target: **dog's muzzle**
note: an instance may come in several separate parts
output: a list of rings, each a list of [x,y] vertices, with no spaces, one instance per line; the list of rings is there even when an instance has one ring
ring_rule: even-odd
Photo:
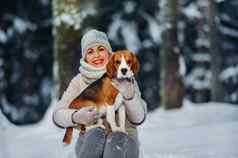
[[[127,68],[122,68],[121,71],[123,75],[127,75],[126,74],[128,70]]]

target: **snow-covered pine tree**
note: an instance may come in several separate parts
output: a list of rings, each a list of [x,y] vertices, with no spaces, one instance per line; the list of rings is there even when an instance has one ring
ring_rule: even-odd
[[[159,90],[159,71],[160,67],[159,54],[159,48],[161,41],[161,28],[159,21],[159,0],[142,1],[134,0],[115,0],[112,5],[111,0],[101,0],[100,3],[101,8],[104,10],[103,15],[104,15],[102,21],[105,28],[104,31],[108,33],[109,39],[111,43],[113,50],[124,49],[128,49],[136,54],[139,58],[141,66],[140,72],[136,77],[143,96],[147,100],[148,110],[152,110],[156,108],[160,105]]]
[[[50,68],[52,65],[52,46],[51,23],[50,16],[51,18],[51,6],[48,0],[42,1],[28,0],[27,3],[20,0],[10,0],[6,3],[2,3],[0,6],[0,108],[10,121],[16,124],[28,124],[37,122],[41,119],[50,102],[51,97],[50,92],[52,82],[52,72]]]
[[[237,11],[238,5],[238,1],[234,0],[229,0],[231,1],[220,1],[218,4],[218,11],[219,23],[218,28],[220,35],[220,42],[222,53],[222,66],[223,64],[221,75],[220,73],[220,78],[224,87],[224,98],[225,102],[228,102],[236,104],[238,103],[238,46],[238,9]]]
[[[184,30],[185,34],[184,35],[184,39],[183,52],[186,58],[187,68],[187,72],[185,79],[186,91],[188,98],[194,102],[206,102],[210,100],[210,93],[211,83],[210,85],[211,78],[210,63],[211,57],[209,53],[209,46],[208,27],[208,19],[207,21],[208,13],[208,1],[189,0],[183,6],[182,12],[184,16],[184,24],[185,22]]]

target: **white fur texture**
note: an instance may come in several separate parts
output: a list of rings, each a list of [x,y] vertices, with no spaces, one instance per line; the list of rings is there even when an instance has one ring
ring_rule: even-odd
[[[125,127],[126,115],[125,106],[121,103],[123,102],[123,98],[121,94],[119,93],[116,98],[115,101],[114,105],[107,105],[106,118],[112,129],[112,131],[117,131],[126,132]],[[119,120],[119,126],[117,126],[116,122],[115,113],[118,109],[119,116],[118,114]]]
[[[134,76],[134,74],[130,67],[127,63],[123,55],[121,58],[121,62],[118,68],[117,73],[117,78],[119,79],[126,78],[130,78]],[[125,75],[123,74],[121,70],[123,69],[126,69],[127,71]]]

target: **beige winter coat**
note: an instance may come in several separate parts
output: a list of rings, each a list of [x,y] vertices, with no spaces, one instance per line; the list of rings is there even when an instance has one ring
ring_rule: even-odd
[[[67,127],[78,126],[72,122],[71,117],[72,114],[75,110],[69,108],[70,103],[89,85],[88,79],[79,73],[71,80],[71,81],[68,87],[64,92],[61,98],[57,103],[56,108],[54,111],[53,116],[54,123],[55,122],[58,126],[66,128]],[[136,88],[136,94],[132,100],[128,101],[124,101],[125,106],[126,108],[127,118],[126,125],[126,129],[129,135],[134,138],[137,143],[138,143],[137,131],[136,126],[141,124],[145,119],[147,110],[146,109],[146,105],[145,101],[141,98],[141,94],[137,83],[135,84]]]

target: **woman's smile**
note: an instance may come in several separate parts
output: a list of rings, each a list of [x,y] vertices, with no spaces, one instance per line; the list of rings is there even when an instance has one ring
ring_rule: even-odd
[[[100,58],[99,60],[98,58],[93,60],[92,59],[92,63],[94,63],[96,65],[100,65],[104,63],[104,59]]]

